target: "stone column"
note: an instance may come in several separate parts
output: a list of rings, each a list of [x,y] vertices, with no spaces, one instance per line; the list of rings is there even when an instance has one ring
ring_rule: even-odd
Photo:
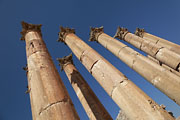
[[[122,110],[120,110],[117,116],[116,120],[129,120],[126,115]]]
[[[132,49],[126,45],[115,39],[111,37],[103,32],[103,28],[91,28],[90,39],[90,41],[96,41],[102,45],[107,49],[110,51],[121,60],[135,71],[145,78],[147,80],[157,88],[167,95],[170,98],[180,105],[180,81],[180,77],[172,73],[168,70],[162,67],[156,63],[151,61],[151,60]]]
[[[127,79],[124,75],[105,59],[89,46],[78,37],[73,33],[75,33],[74,29],[65,28],[61,27],[61,31],[59,34],[59,41],[63,42],[69,46],[69,47],[86,68],[92,75],[97,80],[107,93],[117,104],[125,113],[129,119],[134,120],[140,119],[149,120],[173,120],[175,119],[156,103],[139,88],[131,81]]]
[[[179,72],[164,64],[163,64],[156,59],[149,55],[147,55],[148,58],[154,62],[165,68],[174,74],[175,74],[180,77],[180,72]]]
[[[22,36],[21,40],[25,40],[26,44],[26,52],[27,58],[28,72],[27,77],[28,75],[28,91],[30,95],[30,97],[32,112],[33,120],[79,120],[79,118],[76,112],[72,103],[65,87],[54,65],[50,55],[42,38],[41,29],[41,25],[35,25],[22,22],[22,33],[21,31]]]
[[[170,67],[178,71],[180,71],[180,55],[174,52],[169,50],[169,49],[162,47],[161,46],[154,43],[150,41],[147,41],[147,40],[133,34],[129,32],[128,31],[127,29],[118,27],[115,37],[123,40],[131,44],[141,50],[153,57],[160,61],[161,63],[165,64]]]
[[[156,44],[166,48],[180,55],[180,45],[174,43],[169,41],[156,36],[146,32],[144,29],[137,28],[135,32],[136,35],[143,38]]]
[[[73,88],[76,93],[76,94],[85,110],[90,120],[112,120],[111,116],[109,114],[99,100],[95,94],[84,79],[75,67],[73,63],[72,56],[72,54],[68,55],[70,56],[65,56],[64,58],[60,58],[56,59],[58,60],[60,64],[59,65],[61,66],[61,70],[64,70]]]

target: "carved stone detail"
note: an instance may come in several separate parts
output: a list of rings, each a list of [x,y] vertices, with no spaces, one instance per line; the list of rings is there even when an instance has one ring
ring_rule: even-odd
[[[91,27],[90,30],[91,28],[89,41],[94,41],[98,42],[98,36],[103,33],[104,33],[104,30],[103,25],[102,27],[96,28]]]
[[[75,34],[75,29],[67,28],[69,27],[63,28],[65,27],[60,26],[60,31],[58,35],[59,35],[59,39],[56,41],[61,42],[63,42],[66,43],[64,42],[66,35],[71,33]]]
[[[128,29],[126,28],[118,27],[117,30],[116,35],[115,33],[114,38],[118,38],[122,40],[123,40],[125,36],[128,32]]]
[[[38,32],[41,37],[42,37],[41,28],[42,25],[40,24],[30,24],[23,21],[21,22],[22,26],[22,31],[21,33],[22,37],[21,35],[21,40],[25,40],[25,37],[26,33],[31,32],[29,31],[34,31]]]
[[[59,66],[61,66],[61,72],[67,64],[73,64],[72,56],[72,52],[71,54],[62,58],[57,58],[57,61],[59,61]]]
[[[144,29],[136,28],[135,35],[140,36],[138,37],[143,37],[143,35],[145,31]]]

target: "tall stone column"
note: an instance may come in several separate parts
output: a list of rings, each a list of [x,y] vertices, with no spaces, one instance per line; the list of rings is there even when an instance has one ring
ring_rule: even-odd
[[[180,77],[180,72],[179,72],[164,64],[163,64],[156,59],[149,55],[147,55],[148,58],[154,62],[165,68],[174,74],[175,74]]]
[[[126,45],[117,40],[110,36],[104,33],[103,28],[91,28],[90,39],[90,41],[96,41],[102,45],[107,49],[110,51],[121,60],[135,71],[145,78],[147,80],[157,88],[167,95],[170,98],[180,105],[180,77],[172,73],[168,70],[162,67],[156,63],[152,61],[146,57],[137,52]]]
[[[69,47],[86,68],[92,75],[97,80],[107,93],[117,104],[125,113],[129,119],[134,120],[138,120],[136,119],[143,120],[173,120],[175,119],[156,103],[139,88],[131,81],[127,79],[124,75],[105,59],[89,46],[78,37],[73,33],[75,33],[74,29],[65,28],[61,27],[61,31],[59,34],[59,41],[63,42],[69,46]]]
[[[75,67],[73,63],[72,56],[72,54],[68,55],[70,56],[65,56],[64,58],[60,58],[56,59],[58,60],[60,64],[59,65],[61,66],[61,70],[64,70],[73,88],[76,93],[76,94],[85,110],[90,120],[112,120],[111,116],[109,114],[99,100],[95,94],[84,79]]]
[[[41,25],[35,25],[22,22],[22,33],[21,31],[22,36],[21,40],[25,40],[26,44],[26,52],[27,58],[28,72],[27,77],[28,75],[28,91],[30,95],[30,97],[32,112],[33,120],[79,120],[79,118],[76,112],[68,94],[64,85],[54,65],[50,55],[42,38],[41,29]]]
[[[131,44],[141,50],[153,57],[160,61],[161,63],[165,64],[170,67],[178,71],[180,71],[180,55],[174,52],[169,50],[170,49],[165,48],[150,41],[147,41],[147,40],[133,34],[129,32],[128,31],[127,29],[118,27],[115,37],[123,40]]]
[[[166,48],[180,55],[180,45],[174,43],[159,37],[146,32],[144,29],[137,28],[135,32],[136,35],[143,38],[156,44]]]

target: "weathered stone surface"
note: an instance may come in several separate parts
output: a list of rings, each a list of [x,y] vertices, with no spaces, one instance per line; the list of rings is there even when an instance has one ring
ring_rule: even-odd
[[[122,33],[123,30],[121,31],[118,26],[118,30],[116,30],[120,33],[116,33],[115,37],[121,39],[131,44],[139,49],[143,51],[149,55],[150,55],[158,60],[162,63],[165,64],[170,67],[177,71],[179,71],[180,67],[179,69],[180,61],[180,55],[166,48],[164,48],[160,45],[156,44],[157,43],[152,42],[140,37],[128,32],[126,33]],[[140,34],[138,32],[138,35],[143,36],[144,36],[144,33]],[[130,41],[135,41],[133,42]],[[137,32],[135,33],[137,34]],[[122,38],[123,35],[123,39]]]
[[[128,45],[122,44],[123,43],[116,41],[112,41],[115,40],[108,35],[104,33],[103,33],[97,38],[99,39],[97,39],[99,43],[101,43],[105,48],[110,49],[112,50],[115,55],[118,55],[120,50],[127,46]],[[118,48],[120,49],[117,49]]]
[[[50,55],[43,40],[42,41],[41,35],[39,31],[39,26],[37,32],[36,25],[34,25],[30,24],[30,26],[28,26],[29,24],[22,23],[26,26],[24,27],[23,25],[23,36],[21,37],[25,38],[26,44],[27,61],[28,69],[28,87],[30,95],[31,103],[32,110],[33,120],[79,120],[79,118],[74,108],[69,96],[63,83],[54,65]]]
[[[111,116],[109,114],[101,103],[96,96],[92,90],[84,79],[81,75],[77,70],[73,64],[72,57],[73,56],[69,55],[61,59],[58,59],[66,74],[79,99],[85,110],[90,120],[112,120]]]
[[[148,58],[159,65],[163,67],[174,74],[180,77],[180,73],[179,72],[164,64],[163,64],[156,59],[152,57],[149,55],[147,55]]]
[[[173,120],[175,119],[157,104],[148,96],[133,83],[129,80],[118,70],[111,64],[101,56],[96,62],[95,62],[91,68],[91,73],[104,89],[109,95],[125,113],[130,119],[134,120],[138,119],[153,120],[153,119],[160,120],[160,119],[165,120]],[[80,53],[77,53],[76,47],[76,46],[81,47],[81,48],[84,52],[89,50],[93,48],[90,47],[79,38],[73,36],[77,36],[74,34],[67,34],[66,37],[65,42],[79,59],[80,61],[80,59],[83,54],[83,52],[79,58]],[[88,60],[82,61],[84,60],[81,60],[82,64],[87,65],[86,62]],[[94,56],[100,56],[97,52],[94,52]],[[72,42],[73,44],[74,42],[74,47],[70,46]],[[78,45],[82,44],[82,47]],[[78,38],[76,39],[73,38]]]
[[[168,66],[169,66],[174,69],[177,70],[178,70],[180,62],[180,55],[177,54],[165,48],[161,48],[163,49],[160,49],[157,53],[155,57],[157,58],[155,59],[157,59]]]
[[[135,34],[149,41],[161,46],[166,48],[180,55],[180,45],[174,43],[159,37],[151,34],[144,31],[144,29],[141,29],[137,28]]]
[[[170,98],[179,104],[180,104],[180,95],[177,94],[180,92],[180,77],[175,75],[167,69],[164,68],[160,66],[160,65],[153,62],[139,53],[122,43],[111,37],[103,33],[98,37],[97,41],[104,46],[121,60],[138,73],[142,76],[152,84],[159,89],[164,93]],[[103,44],[106,43],[108,44]]]
[[[122,110],[120,110],[118,115],[116,119],[117,120],[129,120],[125,114]]]

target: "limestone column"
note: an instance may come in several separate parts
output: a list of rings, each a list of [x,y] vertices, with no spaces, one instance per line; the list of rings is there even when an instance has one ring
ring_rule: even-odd
[[[129,120],[126,115],[122,110],[120,110],[117,117],[116,116],[116,120]]]
[[[137,28],[135,32],[136,35],[143,38],[156,44],[166,48],[180,55],[180,45],[174,43],[159,37],[146,32],[144,29]]]
[[[22,22],[22,33],[21,31],[22,36],[21,40],[25,40],[26,44],[26,53],[27,57],[28,73],[27,75],[28,79],[28,91],[30,95],[30,97],[32,112],[33,120],[79,120],[79,118],[76,112],[72,103],[65,87],[54,65],[50,55],[42,38],[41,29],[41,25],[35,25]]]
[[[104,89],[107,93],[117,104],[125,113],[129,119],[134,120],[138,120],[136,119],[143,120],[141,119],[148,120],[173,120],[175,119],[156,103],[139,88],[131,81],[127,79],[124,75],[105,59],[100,55],[93,49],[84,42],[77,36],[73,33],[75,33],[74,29],[65,28],[61,27],[61,31],[59,34],[59,41],[63,42],[69,46],[69,47],[86,68],[92,75],[100,84]]]
[[[128,31],[127,29],[118,27],[115,37],[123,40],[131,44],[141,50],[153,57],[160,61],[161,63],[165,64],[170,67],[178,71],[180,71],[180,55],[166,48],[156,44],[150,41],[147,41],[147,40],[133,34],[129,32]]]
[[[174,74],[175,74],[180,77],[180,72],[179,72],[164,64],[163,64],[156,59],[152,57],[149,55],[147,55],[148,58],[154,62],[165,68]]]
[[[60,64],[59,65],[61,66],[61,70],[64,70],[73,88],[76,93],[76,94],[85,110],[90,120],[112,120],[111,116],[109,114],[99,100],[95,94],[84,79],[75,67],[73,63],[72,56],[72,54],[68,55],[70,56],[65,56],[64,58],[60,58],[56,59],[58,60]]]
[[[102,45],[107,49],[110,51],[121,60],[135,71],[141,75],[143,77],[157,88],[160,90],[170,98],[180,105],[180,77],[172,73],[168,70],[162,67],[156,63],[152,61],[146,57],[137,52],[126,45],[104,33],[103,28],[91,28],[90,39],[90,41],[96,41]]]

